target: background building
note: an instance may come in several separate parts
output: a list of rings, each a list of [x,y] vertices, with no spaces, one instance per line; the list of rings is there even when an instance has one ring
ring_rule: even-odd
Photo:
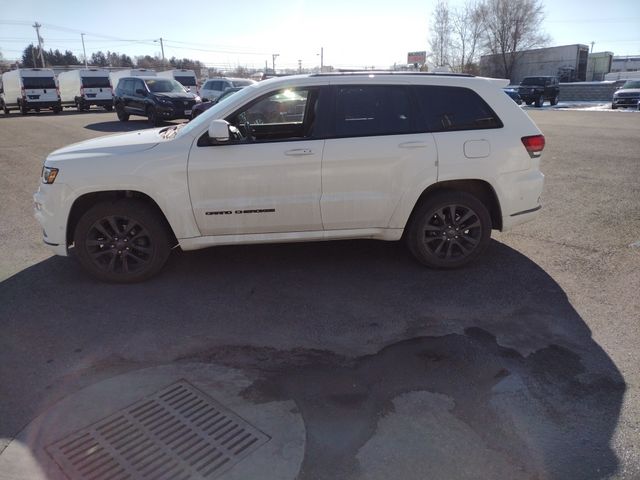
[[[526,76],[557,76],[561,82],[587,81],[587,72],[589,49],[587,45],[579,44],[570,45],[537,49],[518,52],[517,57],[510,80],[512,84],[517,84]],[[500,55],[486,55],[481,57],[480,64],[480,75],[490,77],[504,77]]]

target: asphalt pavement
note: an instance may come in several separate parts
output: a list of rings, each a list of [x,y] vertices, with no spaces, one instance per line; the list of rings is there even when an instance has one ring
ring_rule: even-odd
[[[66,144],[110,133],[147,127],[143,121],[118,122],[114,113],[99,112],[0,116],[0,191],[3,213],[0,217],[0,453],[0,478],[29,478],[34,468],[51,480],[61,471],[45,450],[74,432],[117,413],[128,404],[177,381],[187,381],[264,433],[269,441],[220,477],[257,468],[269,479],[269,457],[281,478],[315,479],[485,479],[640,479],[640,300],[640,156],[638,152],[640,113],[543,110],[527,110],[548,139],[541,166],[546,178],[542,213],[536,221],[504,234],[495,232],[487,253],[470,267],[446,273],[418,266],[400,243],[364,241],[218,247],[196,252],[174,252],[161,275],[145,283],[127,286],[102,284],[87,277],[72,258],[52,257],[42,244],[31,202],[45,154]]]

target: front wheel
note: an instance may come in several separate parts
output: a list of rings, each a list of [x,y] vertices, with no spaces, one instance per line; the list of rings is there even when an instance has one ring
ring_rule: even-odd
[[[555,95],[554,98],[551,99],[550,104],[553,106],[557,105],[559,101],[559,96],[557,95]]]
[[[147,115],[148,123],[152,126],[156,127],[160,125],[161,121],[158,117],[156,109],[153,107],[148,107],[147,110]]]
[[[545,96],[541,95],[540,96],[536,98],[535,102],[535,106],[538,107],[542,107],[544,102],[544,97]]]
[[[117,116],[120,121],[125,122],[129,120],[130,114],[126,113],[122,104],[117,104],[115,107],[116,112]]]
[[[103,281],[121,283],[131,283],[145,280],[153,276],[163,267],[170,253],[169,236],[166,228],[158,214],[144,202],[132,199],[100,203],[90,208],[80,219],[74,233],[74,250],[82,266],[94,277]]]
[[[409,249],[416,259],[428,267],[448,269],[460,267],[472,261],[482,253],[489,243],[491,231],[491,221],[489,213],[485,205],[474,196],[465,192],[442,192],[434,195],[421,204],[413,216],[407,232],[406,239]]]

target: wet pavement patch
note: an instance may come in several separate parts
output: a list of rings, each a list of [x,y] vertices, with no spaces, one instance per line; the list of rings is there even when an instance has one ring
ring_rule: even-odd
[[[462,334],[415,338],[390,345],[373,355],[351,358],[314,350],[280,351],[268,348],[240,347],[219,348],[187,359],[230,365],[241,370],[255,382],[241,393],[246,400],[254,403],[294,400],[303,416],[307,433],[306,448],[299,480],[387,478],[402,464],[402,478],[423,479],[430,472],[439,472],[438,478],[547,478],[550,471],[553,478],[602,478],[603,474],[615,472],[618,460],[609,445],[625,386],[615,369],[590,370],[587,366],[606,362],[598,350],[552,344],[525,356],[513,349],[500,346],[493,335],[479,328],[469,328]],[[389,459],[388,470],[384,469],[383,457]]]

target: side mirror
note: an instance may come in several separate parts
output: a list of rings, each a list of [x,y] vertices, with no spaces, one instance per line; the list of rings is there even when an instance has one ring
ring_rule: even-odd
[[[135,90],[135,93],[139,95],[146,96],[146,91],[143,89],[142,89],[139,88]]]
[[[224,120],[215,119],[211,121],[208,130],[209,139],[219,142],[229,142],[229,123]]]

